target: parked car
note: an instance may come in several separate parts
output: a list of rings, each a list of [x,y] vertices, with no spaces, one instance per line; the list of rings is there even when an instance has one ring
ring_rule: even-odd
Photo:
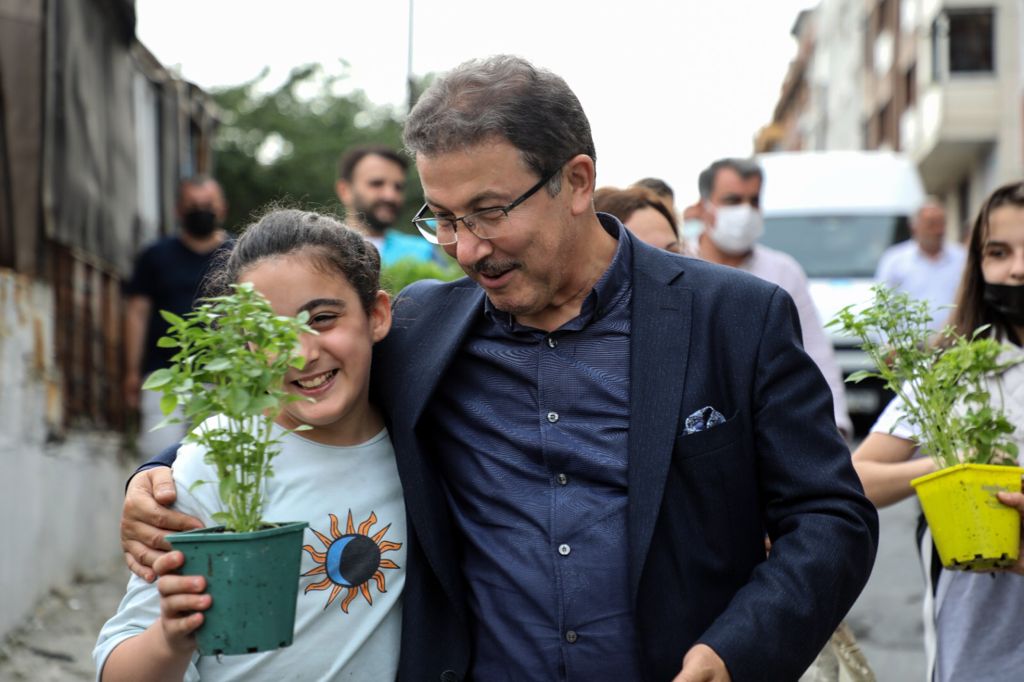
[[[843,306],[870,302],[875,269],[882,252],[890,245],[909,238],[909,221],[926,197],[916,168],[910,158],[888,151],[812,151],[764,153],[756,157],[765,172],[761,202],[765,220],[764,244],[791,254],[804,268],[810,281],[811,295],[823,324],[829,322]],[[891,396],[880,382],[847,384],[847,403],[857,433],[864,434]],[[874,367],[856,339],[828,329],[844,378],[855,371]]]

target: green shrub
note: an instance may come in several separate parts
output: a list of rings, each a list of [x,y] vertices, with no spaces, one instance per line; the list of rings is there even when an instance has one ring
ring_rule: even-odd
[[[449,281],[459,278],[464,274],[457,264],[452,260],[447,266],[431,261],[423,261],[412,258],[404,258],[387,267],[382,269],[382,287],[391,294],[394,295],[413,282],[425,279],[435,279],[443,281]]]

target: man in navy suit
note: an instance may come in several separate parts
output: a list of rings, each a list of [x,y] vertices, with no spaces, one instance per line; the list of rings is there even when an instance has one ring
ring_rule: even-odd
[[[616,219],[593,210],[596,157],[587,118],[563,79],[517,58],[502,56],[464,64],[432,85],[409,115],[404,140],[415,156],[427,203],[414,220],[422,235],[457,259],[468,277],[451,283],[417,282],[398,295],[392,332],[374,351],[373,397],[386,410],[406,498],[410,531],[400,676],[404,679],[552,680],[793,680],[809,665],[869,578],[877,541],[877,513],[865,498],[835,425],[828,385],[801,347],[796,308],[784,290],[744,273],[654,250],[632,237]],[[175,517],[155,518],[152,490],[167,483],[165,470],[134,477],[125,501],[125,545],[138,570],[155,555],[134,542]]]

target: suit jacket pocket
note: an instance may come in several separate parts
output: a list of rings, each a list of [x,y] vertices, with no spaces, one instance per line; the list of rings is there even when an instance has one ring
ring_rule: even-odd
[[[731,444],[739,438],[741,433],[741,413],[737,411],[734,415],[721,424],[705,430],[690,434],[684,434],[677,437],[674,450],[676,458],[687,459],[706,454]]]

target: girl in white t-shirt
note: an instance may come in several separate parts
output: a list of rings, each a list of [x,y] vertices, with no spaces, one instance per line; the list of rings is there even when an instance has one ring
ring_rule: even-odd
[[[319,333],[301,337],[305,368],[291,371],[284,381],[288,391],[307,399],[287,403],[276,420],[278,429],[312,428],[283,436],[273,478],[267,483],[266,517],[307,521],[297,606],[294,645],[274,651],[216,659],[197,655],[194,634],[211,602],[202,577],[168,574],[183,563],[181,552],[172,552],[157,561],[158,586],[133,576],[117,614],[103,627],[94,652],[99,680],[226,679],[395,679],[397,669],[406,542],[405,512],[393,451],[382,416],[368,400],[372,346],[388,333],[392,321],[388,296],[379,286],[380,261],[376,250],[357,233],[332,218],[299,210],[273,210],[245,231],[215,277],[221,291],[228,283],[249,282],[268,299],[277,314],[291,316],[307,311],[309,326]],[[179,496],[175,508],[212,525],[210,516],[218,507],[215,484],[190,488],[196,480],[216,480],[216,473],[195,444],[181,447],[172,469]],[[346,551],[329,551],[336,542]]]
[[[925,600],[925,630],[931,680],[1002,679],[1010,671],[1024,669],[1024,649],[1017,644],[1024,627],[1024,577],[1024,559],[1010,572],[984,574],[933,570],[930,536],[926,531],[922,539],[922,559],[929,586]],[[1002,186],[986,199],[975,221],[970,238],[967,261],[950,324],[961,334],[968,336],[981,325],[991,325],[985,333],[1005,342],[1001,361],[1024,356],[1020,341],[1024,338],[1024,182]],[[853,454],[853,461],[869,498],[879,507],[890,505],[912,495],[910,480],[937,470],[931,458],[918,453],[916,430],[904,418],[905,408],[898,398],[885,409],[868,436]],[[1017,364],[989,378],[991,396],[1017,427],[1013,435],[1024,462],[1024,364]],[[1000,494],[1002,501],[1024,511],[1024,496]]]

